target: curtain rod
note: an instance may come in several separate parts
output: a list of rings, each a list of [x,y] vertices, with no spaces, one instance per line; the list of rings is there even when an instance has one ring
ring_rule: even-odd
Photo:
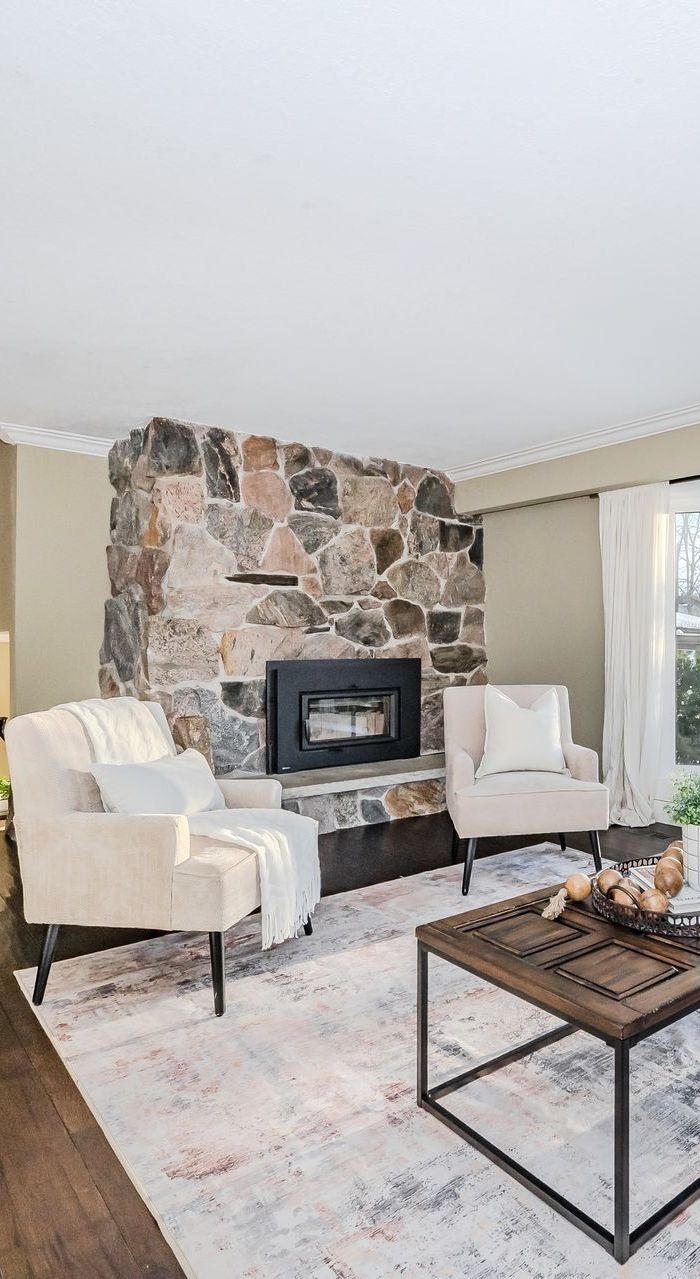
[[[488,509],[483,512],[484,515],[500,513],[511,510],[520,510],[543,505],[547,505],[565,501],[581,500],[586,498],[593,499],[598,499],[600,495],[599,490],[592,490],[543,498],[521,503],[510,503],[506,506],[494,507]],[[672,478],[668,481],[669,486],[696,481],[700,481],[700,473]],[[631,485],[623,486],[618,487],[634,487]]]

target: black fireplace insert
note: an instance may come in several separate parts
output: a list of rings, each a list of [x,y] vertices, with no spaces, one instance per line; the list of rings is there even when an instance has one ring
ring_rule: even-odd
[[[419,659],[367,659],[296,660],[267,662],[267,768],[272,773],[417,757],[420,752],[420,720],[421,664]]]

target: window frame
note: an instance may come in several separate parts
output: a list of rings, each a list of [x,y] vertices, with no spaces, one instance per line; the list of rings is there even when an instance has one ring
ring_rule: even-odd
[[[700,775],[700,765],[686,765],[677,763],[676,758],[676,553],[675,515],[691,511],[700,512],[700,479],[669,485],[669,530],[666,619],[666,655],[664,677],[660,765],[655,804],[657,820],[668,822],[666,805],[670,799],[674,780],[682,774]]]

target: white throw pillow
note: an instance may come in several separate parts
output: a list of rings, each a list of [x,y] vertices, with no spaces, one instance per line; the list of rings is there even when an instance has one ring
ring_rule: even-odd
[[[181,755],[164,757],[148,763],[132,764],[94,764],[90,770],[99,787],[104,807],[108,812],[135,815],[158,814],[174,814],[187,815],[226,808],[225,799],[205,758],[197,750],[187,749]]]
[[[523,708],[497,688],[487,685],[485,691],[486,736],[484,754],[476,774],[477,778],[493,774],[514,771],[542,771],[564,773],[568,772],[561,745],[560,711],[558,695],[554,688],[547,690],[528,708]]]

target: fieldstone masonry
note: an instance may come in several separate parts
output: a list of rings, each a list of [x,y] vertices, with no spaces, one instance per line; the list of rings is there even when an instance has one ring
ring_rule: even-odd
[[[423,665],[422,750],[426,753],[442,749],[442,690],[448,684],[485,683],[483,537],[478,518],[455,514],[452,483],[442,474],[382,459],[352,457],[304,445],[157,418],[114,445],[108,460],[114,489],[108,564],[113,597],[106,603],[100,679],[104,697],[128,694],[162,703],[178,743],[207,753],[219,774],[235,769],[265,771],[264,677],[267,659],[419,656]],[[292,802],[311,815],[324,802],[323,829],[435,811],[444,805],[444,786],[426,782],[335,797],[323,796]]]

